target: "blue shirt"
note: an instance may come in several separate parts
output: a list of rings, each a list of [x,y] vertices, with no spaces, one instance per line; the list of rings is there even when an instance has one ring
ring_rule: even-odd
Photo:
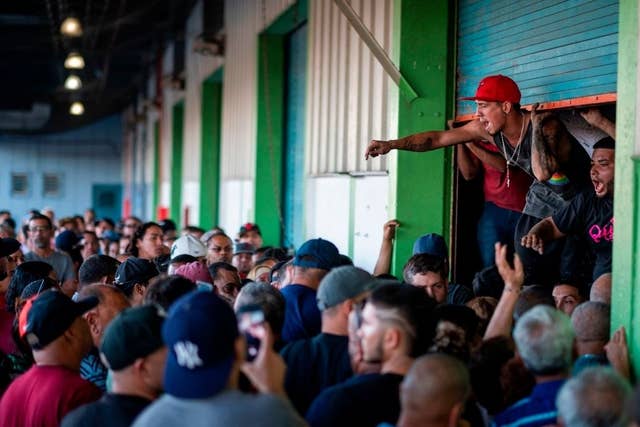
[[[285,318],[281,336],[283,341],[286,343],[301,339],[311,338],[320,333],[321,329],[321,314],[317,306],[316,291],[306,286],[296,284],[292,284],[284,287],[281,292],[285,300]]]
[[[557,380],[537,384],[532,391],[531,395],[517,402],[495,417],[492,426],[516,427],[528,427],[545,426],[549,424],[555,424],[557,418],[556,397],[565,380]]]

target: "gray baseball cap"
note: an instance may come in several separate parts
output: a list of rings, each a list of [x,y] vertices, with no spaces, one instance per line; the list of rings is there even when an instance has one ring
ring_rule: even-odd
[[[319,310],[325,310],[373,289],[378,283],[374,276],[360,268],[351,266],[341,266],[333,269],[324,277],[320,283],[317,293],[317,299]]]

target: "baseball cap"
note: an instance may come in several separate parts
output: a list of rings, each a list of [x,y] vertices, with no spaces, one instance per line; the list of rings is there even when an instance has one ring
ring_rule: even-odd
[[[434,233],[429,233],[420,237],[414,242],[412,255],[421,254],[426,254],[445,259],[448,259],[448,251],[446,243],[442,235]]]
[[[207,267],[203,263],[199,261],[195,261],[187,264],[182,265],[175,270],[175,274],[179,275],[188,279],[195,283],[195,282],[199,281],[209,283],[213,283],[211,276]]]
[[[175,240],[171,247],[171,260],[173,260],[177,257],[183,255],[189,255],[193,257],[198,258],[206,256],[207,252],[207,248],[200,240],[195,237],[191,235],[185,235]]]
[[[321,281],[317,293],[318,309],[325,310],[372,289],[376,286],[376,279],[370,274],[361,268],[350,266],[343,266],[332,269]]]
[[[48,290],[27,301],[19,316],[19,330],[20,336],[25,337],[33,349],[42,349],[59,337],[70,327],[76,318],[98,305],[98,297],[89,297],[76,302],[57,290]]]
[[[324,270],[330,270],[334,267],[340,264],[340,255],[336,246],[328,240],[319,238],[306,241],[297,251],[293,261],[294,266],[323,269]]]
[[[235,357],[235,341],[238,336],[238,331],[236,318],[231,306],[214,293],[197,291],[183,296],[174,303],[162,328],[163,339],[169,350],[165,368],[164,389],[167,394],[180,398],[194,399],[214,396],[226,387]]]
[[[119,265],[115,277],[115,286],[122,289],[129,289],[137,283],[143,283],[147,282],[152,278],[160,274],[154,263],[148,260],[135,257],[129,257],[126,261]]]
[[[234,255],[239,254],[243,254],[245,253],[252,254],[256,251],[255,250],[254,246],[248,243],[236,243],[234,249]]]
[[[0,257],[5,257],[10,255],[16,252],[21,247],[20,243],[16,239],[10,238],[0,238]]]
[[[80,241],[80,240],[73,231],[66,230],[57,235],[55,239],[55,244],[56,248],[63,251],[68,252],[72,251]]]
[[[258,225],[254,223],[244,223],[240,228],[238,234],[239,237],[243,237],[247,232],[254,231],[258,234],[261,235],[261,233],[260,229]]]
[[[509,77],[502,75],[494,75],[483,78],[480,82],[476,91],[475,96],[471,97],[462,97],[461,100],[474,100],[496,102],[501,102],[508,101],[514,103],[519,104],[521,99],[521,93],[516,83]]]
[[[136,359],[144,357],[154,352],[164,346],[161,330],[166,314],[162,308],[156,305],[145,305],[126,309],[116,316],[106,329],[101,343],[100,350],[110,369],[116,371],[123,369],[134,363]]]

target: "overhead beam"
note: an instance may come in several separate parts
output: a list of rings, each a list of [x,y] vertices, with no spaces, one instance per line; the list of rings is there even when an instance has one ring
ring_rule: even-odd
[[[364,42],[381,65],[385,71],[398,86],[401,93],[409,103],[419,97],[416,91],[402,74],[398,68],[389,57],[386,52],[378,42],[373,34],[369,30],[355,11],[346,0],[334,0],[335,3]]]

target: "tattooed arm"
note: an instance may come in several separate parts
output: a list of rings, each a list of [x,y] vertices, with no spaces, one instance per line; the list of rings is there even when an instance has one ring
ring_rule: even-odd
[[[537,113],[538,104],[536,103],[532,108],[531,114],[532,130],[532,169],[535,176],[539,181],[548,181],[554,173],[558,171],[560,161],[568,159],[571,148],[570,140],[567,130],[558,118],[548,113]]]
[[[393,149],[420,152],[432,150],[465,142],[481,139],[489,139],[491,138],[482,127],[479,120],[474,120],[461,127],[445,131],[428,131],[407,136],[399,139],[386,141],[374,140],[369,142],[364,158],[375,157],[386,154]]]

